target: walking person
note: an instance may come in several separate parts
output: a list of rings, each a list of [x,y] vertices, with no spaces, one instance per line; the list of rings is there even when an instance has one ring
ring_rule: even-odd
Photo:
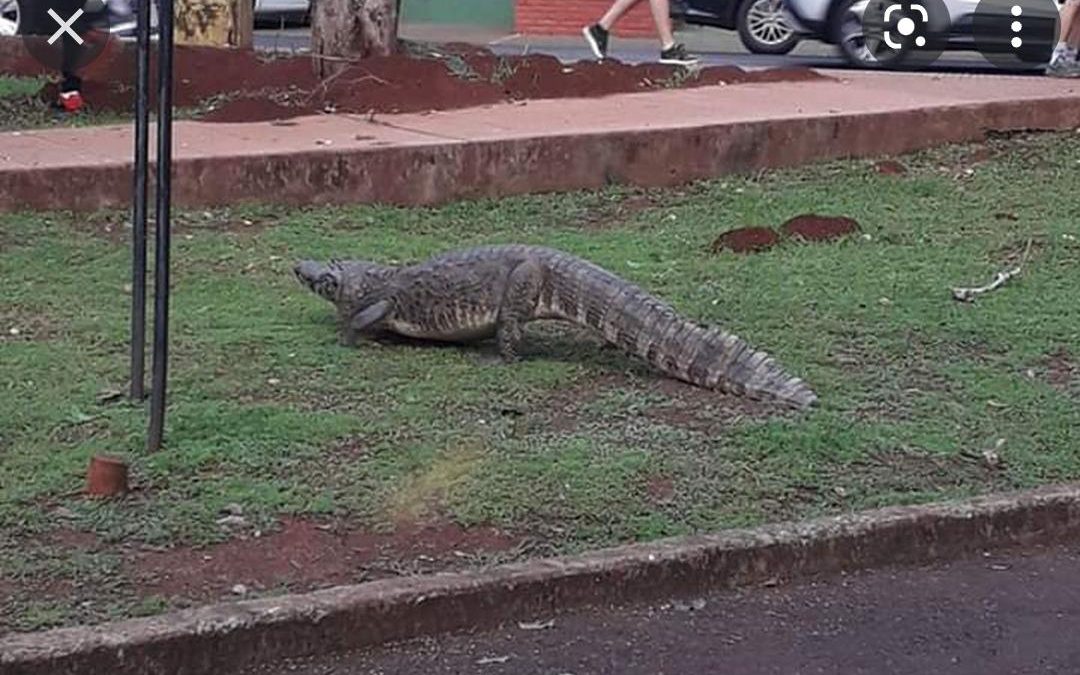
[[[1061,11],[1060,26],[1060,40],[1053,53],[1045,71],[1047,75],[1058,77],[1080,77],[1080,31],[1080,0],[1067,0]]]
[[[673,33],[669,0],[648,0],[654,21],[661,41],[660,63],[674,65],[691,66],[698,63],[698,59],[688,54],[684,45],[676,42]],[[610,32],[615,23],[632,7],[642,0],[616,0],[598,22],[584,28],[583,35],[597,59],[606,59]]]

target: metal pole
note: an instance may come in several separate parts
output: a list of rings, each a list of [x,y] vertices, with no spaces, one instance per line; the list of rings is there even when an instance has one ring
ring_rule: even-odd
[[[142,401],[145,397],[145,334],[146,312],[147,224],[149,97],[149,45],[151,0],[139,0],[137,8],[137,62],[136,97],[134,203],[133,210],[131,338],[130,373],[130,397],[132,401]]]
[[[160,0],[159,16],[157,152],[156,193],[156,234],[153,363],[150,422],[147,445],[150,452],[160,449],[163,437],[166,395],[169,281],[172,123],[173,9],[173,0]]]

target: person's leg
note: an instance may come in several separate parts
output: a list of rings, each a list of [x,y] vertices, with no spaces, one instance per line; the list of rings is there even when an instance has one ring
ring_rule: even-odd
[[[698,59],[687,54],[685,47],[675,41],[670,13],[670,0],[649,0],[653,17],[661,42],[660,62],[665,64],[690,66],[697,63]]]
[[[1078,52],[1080,52],[1080,0],[1069,0],[1061,12],[1059,42],[1054,51],[1046,70],[1047,75],[1073,77],[1080,77],[1080,62],[1078,62]]]
[[[582,29],[582,34],[597,59],[604,59],[607,53],[610,30],[622,15],[640,0],[616,0],[599,21]]]
[[[1075,51],[1080,52],[1080,0],[1070,0],[1063,10],[1062,23],[1063,41]],[[1068,23],[1065,22],[1067,17]]]
[[[670,16],[670,7],[669,0],[649,0],[654,22],[656,26],[658,34],[660,38],[662,50],[668,50],[675,45],[675,41],[672,29],[672,24]]]
[[[670,14],[670,0],[649,0],[651,11],[661,44],[660,62],[669,64],[692,65],[696,63],[697,59],[686,54],[685,48],[675,42]],[[605,14],[597,23],[583,29],[583,34],[597,58],[603,59],[606,55],[609,33],[612,27],[622,15],[641,0],[616,0]]]
[[[615,0],[606,13],[601,18],[597,23],[607,31],[610,31],[616,22],[632,7],[637,4],[640,0]]]

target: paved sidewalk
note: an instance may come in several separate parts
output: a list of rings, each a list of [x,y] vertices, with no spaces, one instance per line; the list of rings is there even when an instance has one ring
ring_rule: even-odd
[[[840,675],[990,675],[1080,672],[1080,545],[980,557],[926,568],[871,571],[817,581],[725,593],[653,607],[581,612],[555,617],[550,628],[542,628],[550,617],[538,617],[532,626],[428,640],[351,655],[295,661],[249,672],[245,675],[432,675],[477,673],[487,675],[633,675],[731,673],[742,675],[830,673]]]
[[[179,205],[206,206],[239,200],[272,198],[289,203],[360,201],[425,204],[466,197],[599,187],[612,180],[647,185],[664,185],[731,172],[792,165],[831,157],[903,152],[943,143],[977,139],[987,130],[1076,128],[1080,123],[1080,82],[1030,77],[831,72],[835,80],[749,84],[610,96],[605,98],[542,100],[444,112],[368,117],[345,115],[307,117],[283,123],[216,124],[179,121],[174,130],[174,197]],[[132,127],[114,127],[0,133],[0,209],[124,207],[131,192]]]

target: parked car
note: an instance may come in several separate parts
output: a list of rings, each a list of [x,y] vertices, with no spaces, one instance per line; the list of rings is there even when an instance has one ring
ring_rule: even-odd
[[[897,67],[915,61],[920,51],[925,54],[948,51],[978,51],[992,59],[1013,52],[1021,62],[1037,63],[1045,60],[1053,46],[1053,25],[1058,19],[1058,12],[1049,2],[1043,6],[1025,1],[1023,48],[1015,49],[1012,43],[1017,36],[1011,2],[982,3],[978,0],[907,0],[901,3],[896,0],[783,0],[787,20],[801,38],[816,39],[836,46],[849,63],[858,67],[879,69]],[[906,18],[917,21],[925,35],[921,46],[897,38],[888,31],[896,30],[897,22]]]
[[[297,22],[306,23],[309,19],[311,4],[310,0],[253,0],[255,20],[260,23],[270,20],[276,20],[284,22]]]
[[[759,54],[787,54],[798,44],[800,38],[788,21],[782,5],[783,0],[675,0],[672,4],[672,17],[687,24],[716,27],[737,31],[741,42],[748,51]]]

